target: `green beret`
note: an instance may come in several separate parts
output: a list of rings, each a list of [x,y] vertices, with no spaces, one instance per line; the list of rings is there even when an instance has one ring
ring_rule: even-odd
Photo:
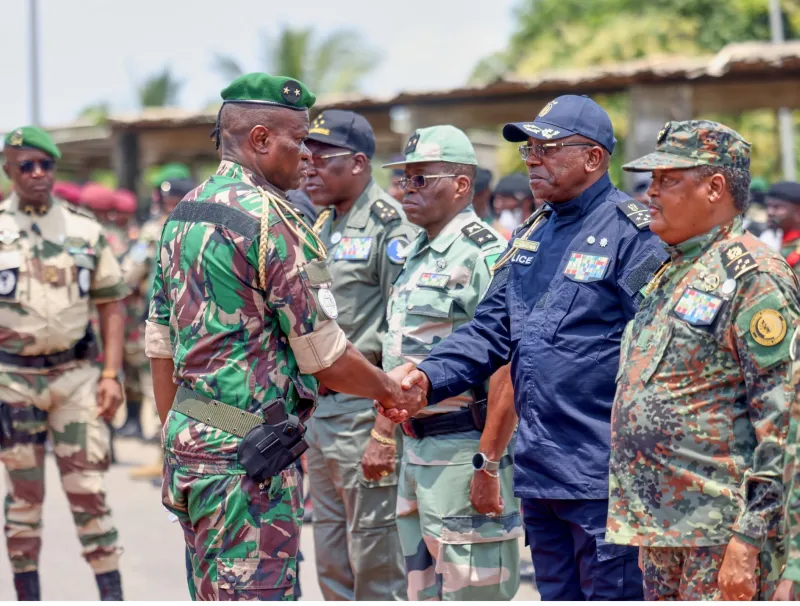
[[[160,185],[166,181],[191,179],[191,172],[188,166],[180,163],[170,163],[163,166],[153,177],[151,183],[153,187],[160,187]]]
[[[305,110],[311,108],[316,101],[316,97],[303,83],[291,78],[280,76],[273,76],[263,73],[249,73],[236,78],[231,84],[221,91],[222,103],[247,103],[273,105],[296,110]]]
[[[61,152],[49,134],[45,131],[37,127],[31,126],[26,126],[17,128],[8,133],[4,140],[5,147],[16,148],[34,148],[43,151],[51,156],[55,159],[61,159]]]

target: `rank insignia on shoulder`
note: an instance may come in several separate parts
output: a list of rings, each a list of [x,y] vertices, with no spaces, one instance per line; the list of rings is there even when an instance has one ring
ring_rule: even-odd
[[[426,287],[439,289],[446,288],[451,276],[445,274],[429,273],[422,273],[416,285],[422,287]]]
[[[373,215],[375,215],[383,224],[387,224],[395,220],[400,219],[400,216],[396,209],[388,204],[380,200],[379,200],[372,204],[370,209]]]
[[[649,227],[651,220],[648,206],[645,204],[632,199],[617,203],[617,208],[635,225],[637,229],[642,230]]]
[[[497,237],[483,224],[478,222],[472,222],[461,229],[462,233],[468,238],[480,246],[483,246],[492,242],[497,241]]]
[[[722,306],[724,300],[708,293],[689,287],[688,286],[674,308],[675,315],[692,325],[705,326],[710,326],[713,322]]]
[[[786,321],[780,313],[773,309],[764,309],[757,312],[750,321],[750,333],[754,340],[760,345],[770,347],[779,344],[784,338],[787,332],[787,325]]]
[[[751,255],[741,243],[735,243],[723,250],[723,260],[728,278],[736,279],[748,272],[757,269],[758,265]]]

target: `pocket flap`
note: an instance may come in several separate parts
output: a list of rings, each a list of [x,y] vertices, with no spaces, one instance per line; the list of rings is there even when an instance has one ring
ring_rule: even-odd
[[[292,587],[295,583],[296,575],[296,557],[280,558],[262,556],[261,558],[249,558],[245,559],[231,558],[217,558],[217,584],[220,590],[234,591],[275,589]]]
[[[411,314],[419,315],[438,318],[449,318],[453,303],[452,297],[447,293],[443,291],[437,291],[429,289],[418,289],[412,291],[408,297],[407,312]]]
[[[18,250],[7,250],[5,251],[0,251],[0,270],[20,267],[22,259],[21,252]]]
[[[521,538],[524,532],[519,511],[514,511],[506,514],[492,517],[482,514],[442,517],[442,525],[441,542],[445,544],[469,544],[497,542]]]
[[[73,255],[74,262],[77,267],[83,268],[87,268],[94,271],[96,266],[96,259],[94,256],[82,253],[78,253]]]

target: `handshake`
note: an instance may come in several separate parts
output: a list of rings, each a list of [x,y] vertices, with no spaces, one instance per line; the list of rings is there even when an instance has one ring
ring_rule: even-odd
[[[380,414],[397,424],[405,422],[411,418],[427,405],[427,395],[430,388],[430,383],[426,375],[417,369],[413,363],[406,363],[386,373],[390,380],[390,385],[389,389],[390,395],[387,399],[375,402],[375,406]]]

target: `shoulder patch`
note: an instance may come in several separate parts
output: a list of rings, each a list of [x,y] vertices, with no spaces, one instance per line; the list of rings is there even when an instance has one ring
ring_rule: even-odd
[[[386,246],[386,252],[387,256],[392,263],[399,265],[403,264],[408,253],[409,241],[403,236],[399,236],[391,239]]]
[[[394,207],[381,200],[377,200],[370,208],[371,213],[380,221],[384,224],[387,224],[393,221],[400,219],[400,215]]]
[[[62,202],[67,209],[75,214],[81,215],[94,221],[98,221],[97,220],[96,216],[89,211],[80,207],[74,205],[68,202]]]
[[[461,229],[462,233],[473,242],[482,247],[499,239],[489,230],[486,225],[479,222],[472,222]]]
[[[330,208],[326,208],[320,212],[313,226],[313,231],[318,234],[319,234],[322,228],[332,213],[332,211]]]
[[[722,252],[722,258],[725,265],[725,271],[729,279],[736,279],[745,274],[758,268],[758,264],[742,243],[737,242],[725,248]]]
[[[642,203],[632,199],[628,199],[617,203],[617,208],[635,225],[637,229],[642,230],[649,227],[651,219],[648,206]]]

